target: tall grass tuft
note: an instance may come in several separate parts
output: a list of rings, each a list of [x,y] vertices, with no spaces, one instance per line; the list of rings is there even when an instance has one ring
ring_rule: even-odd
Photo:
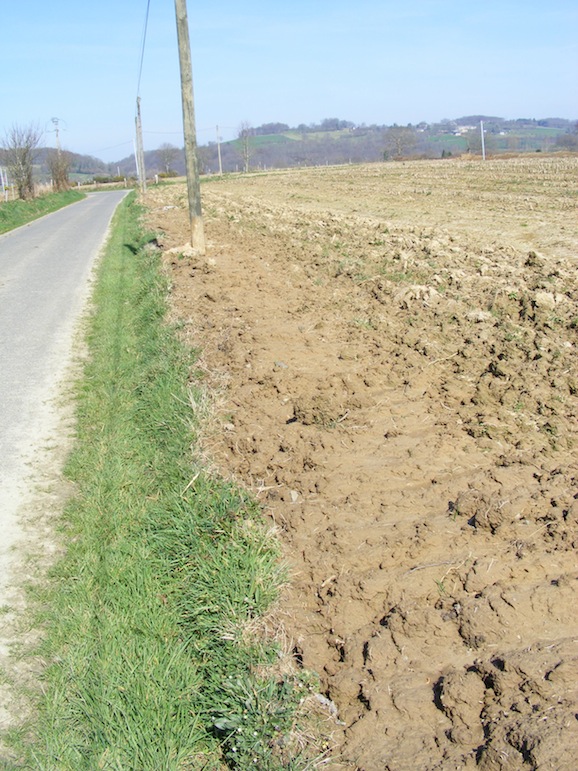
[[[83,192],[71,190],[39,196],[31,200],[0,201],[0,234],[21,226],[44,215],[48,214],[86,197]]]
[[[131,195],[117,210],[108,247],[100,269],[88,339],[90,356],[78,388],[78,437],[66,470],[77,490],[66,511],[60,532],[67,551],[53,571],[43,603],[45,632],[40,653],[47,662],[43,695],[22,746],[22,766],[38,769],[146,769],[303,768],[291,741],[303,686],[291,676],[272,675],[277,654],[273,646],[250,632],[252,623],[274,602],[282,579],[276,543],[267,532],[257,506],[243,491],[194,467],[192,448],[197,426],[187,389],[202,387],[190,382],[195,358],[165,322],[167,287],[158,256],[139,229],[139,208]]]

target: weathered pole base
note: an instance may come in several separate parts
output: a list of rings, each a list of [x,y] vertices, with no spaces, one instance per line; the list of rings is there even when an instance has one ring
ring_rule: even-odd
[[[206,251],[206,245],[205,240],[203,220],[201,216],[194,216],[191,220],[191,247],[197,252],[204,255]]]

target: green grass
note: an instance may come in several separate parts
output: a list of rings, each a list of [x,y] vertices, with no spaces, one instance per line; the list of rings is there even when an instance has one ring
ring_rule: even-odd
[[[34,706],[34,719],[11,740],[19,759],[15,767],[77,771],[99,769],[271,769],[304,767],[294,746],[296,712],[306,690],[300,678],[278,674],[279,651],[262,636],[250,631],[275,600],[283,577],[276,543],[264,525],[259,507],[243,490],[205,473],[191,451],[199,421],[191,405],[202,401],[194,374],[194,357],[165,322],[167,287],[158,256],[137,227],[139,211],[132,194],[118,209],[94,295],[95,310],[88,335],[90,358],[78,387],[78,438],[66,470],[77,490],[64,515],[60,534],[67,551],[53,570],[48,588],[35,599],[42,611],[44,638],[35,654],[47,662],[40,701]]]
[[[285,134],[276,134],[272,135],[260,135],[252,136],[250,140],[252,146],[258,147],[266,145],[277,144],[285,144],[294,141],[291,137]]]
[[[85,198],[85,194],[73,189],[62,192],[49,194],[27,201],[20,200],[0,202],[0,233],[4,233],[34,220],[44,215],[55,211],[67,205]]]
[[[442,148],[456,155],[467,151],[468,142],[466,138],[462,136],[454,136],[450,134],[442,134],[444,135],[432,136],[429,139],[433,146],[440,145],[440,154]]]

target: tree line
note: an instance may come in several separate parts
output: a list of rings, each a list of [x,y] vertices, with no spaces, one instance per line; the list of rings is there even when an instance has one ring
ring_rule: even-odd
[[[370,162],[411,158],[445,158],[465,154],[480,155],[482,151],[481,143],[480,122],[484,125],[485,152],[489,154],[512,152],[571,150],[578,151],[578,124],[559,118],[506,120],[493,116],[474,115],[432,124],[422,123],[415,125],[356,125],[352,122],[333,118],[325,119],[318,124],[300,125],[292,128],[283,123],[268,123],[252,128],[246,120],[240,125],[237,138],[218,147],[215,141],[199,148],[200,164],[205,173],[220,171],[247,171],[251,169],[282,168],[298,166]]]
[[[481,154],[481,138],[479,124],[484,121],[486,153],[566,150],[578,153],[578,123],[558,118],[505,120],[495,116],[471,115],[451,120],[445,119],[436,124],[396,125],[358,124],[338,118],[326,118],[317,123],[292,127],[282,122],[270,122],[254,127],[246,120],[239,125],[236,139],[223,143],[212,142],[198,147],[199,165],[204,174],[317,165],[371,162],[409,158],[446,158],[466,153]],[[66,150],[40,147],[43,133],[35,123],[24,126],[13,124],[0,142],[0,166],[7,169],[11,185],[20,198],[33,197],[35,178],[41,174],[51,180],[53,190],[66,190],[72,173],[103,182],[135,177],[134,154],[114,163],[106,163],[92,156],[75,154]],[[157,149],[145,152],[145,164],[149,176],[167,177],[185,174],[184,149],[163,142]],[[4,185],[6,176],[0,175],[0,184]]]
[[[51,150],[41,149],[40,144],[44,132],[35,124],[22,125],[13,124],[7,131],[2,141],[0,152],[0,164],[8,169],[8,179],[20,199],[26,199],[33,198],[35,193],[34,167],[39,155],[43,151],[45,156],[44,160],[51,176],[53,190],[58,192],[70,188],[69,175],[71,163],[71,154],[58,148]],[[3,176],[2,184],[3,188],[6,183]]]

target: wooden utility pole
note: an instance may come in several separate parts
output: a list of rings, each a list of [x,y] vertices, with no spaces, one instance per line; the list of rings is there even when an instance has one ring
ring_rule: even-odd
[[[135,120],[136,126],[136,162],[137,170],[140,186],[140,190],[143,195],[146,191],[146,177],[142,131],[142,126],[140,104],[140,97],[137,97],[137,112]]]
[[[206,249],[201,205],[200,186],[196,146],[196,138],[192,70],[186,0],[175,0],[175,5],[180,67],[184,136],[191,237],[191,246],[203,255]]]
[[[219,174],[221,177],[223,173],[222,168],[221,148],[220,141],[221,139],[219,133],[219,128],[217,124],[216,129],[217,144],[218,152],[218,160],[219,170]]]

